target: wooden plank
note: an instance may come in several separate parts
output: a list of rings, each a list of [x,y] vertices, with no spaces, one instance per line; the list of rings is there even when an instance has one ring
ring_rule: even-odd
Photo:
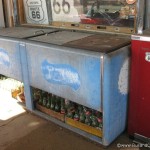
[[[59,112],[56,112],[52,110],[46,108],[42,106],[37,103],[36,104],[36,108],[42,112],[50,116],[55,118],[64,122],[65,121],[65,117],[64,114],[60,114]]]
[[[133,28],[123,27],[111,26],[107,26],[107,31],[110,32],[122,33],[126,33],[131,34],[135,33],[135,29]]]
[[[75,23],[67,22],[58,22],[54,21],[56,22],[52,22],[52,26],[58,27],[66,29],[82,30],[89,31],[95,31],[93,32],[98,31],[108,32],[119,33],[124,33],[131,34],[135,33],[135,32],[134,28],[125,27],[109,26],[100,25],[86,24]]]
[[[100,137],[104,136],[102,134],[102,130],[89,126],[78,121],[76,121],[70,118],[66,117],[65,118],[65,122],[70,125],[74,127],[82,130],[87,132],[96,136]]]
[[[13,0],[10,0],[10,7],[9,5],[10,13],[10,26],[13,27],[14,25],[14,9]]]
[[[0,0],[0,27],[5,27],[4,19],[3,6],[2,0]]]
[[[8,17],[7,15],[8,19],[8,23],[9,27],[13,27],[14,26],[13,17],[13,4],[12,0],[7,0],[7,5]]]
[[[25,23],[25,18],[24,9],[23,0],[18,0],[17,3],[18,9],[18,13],[19,23],[21,24]]]
[[[9,27],[13,27],[14,26],[13,15],[13,4],[12,0],[7,0],[3,1],[4,3],[4,10],[5,14],[6,26]]]

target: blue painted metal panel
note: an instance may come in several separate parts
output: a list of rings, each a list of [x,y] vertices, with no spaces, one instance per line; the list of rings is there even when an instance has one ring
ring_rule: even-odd
[[[21,69],[22,73],[24,86],[24,91],[26,102],[25,100],[26,106],[26,108],[31,111],[33,110],[33,103],[31,93],[32,93],[29,82],[28,66],[26,51],[26,47],[24,42],[23,42],[19,43],[20,54],[21,62],[21,64],[22,68],[21,66],[22,71]]]
[[[92,108],[96,110],[100,110],[101,106],[100,94],[100,64],[101,66],[100,59],[100,54],[96,53],[95,54],[85,52],[57,46],[56,47],[51,45],[50,47],[27,43],[26,47],[27,51],[27,55],[29,71],[30,84],[35,87],[39,88],[57,95],[71,100],[88,107]]]
[[[0,74],[2,74],[9,77],[16,79],[20,81],[22,81],[22,75],[20,59],[20,58],[19,41],[15,41],[6,39],[0,39]]]
[[[73,90],[78,90],[80,87],[81,83],[79,75],[76,69],[71,66],[72,65],[66,64],[51,64],[46,60],[44,60],[41,65],[41,70],[45,79],[50,83],[60,85],[66,85],[70,86]]]
[[[103,130],[104,134],[103,143],[106,146],[110,144],[114,139],[124,131],[126,124],[127,111],[128,91],[128,82],[129,62],[129,54],[128,47],[125,47],[109,55],[105,56],[104,61],[104,79],[103,83],[104,87],[103,106],[103,125],[104,129]]]

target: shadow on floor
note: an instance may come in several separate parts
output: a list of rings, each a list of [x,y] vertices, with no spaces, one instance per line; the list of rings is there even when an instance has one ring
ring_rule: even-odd
[[[0,150],[101,150],[105,148],[102,145],[95,143],[75,133],[61,127],[49,121],[43,119],[39,117],[27,112],[19,105],[18,106],[18,102],[13,99],[11,99],[9,95],[7,99],[6,100],[6,96],[4,96],[0,98]],[[132,140],[128,138],[128,134],[124,133],[116,139],[107,149],[112,150],[122,149],[127,150],[137,150],[140,148],[117,148],[117,144],[132,144]],[[2,91],[1,95],[4,94]]]
[[[27,135],[19,139],[13,143],[9,145],[6,149],[7,150],[100,150],[105,148],[101,145],[93,142],[87,139],[80,136],[75,133],[63,128],[62,128],[55,124],[51,122],[46,121],[46,124],[44,124],[32,131]],[[119,148],[117,148],[117,144],[120,143],[125,144],[132,143],[132,142],[124,132],[113,144],[112,144],[108,147],[107,148],[107,149],[112,150],[119,150]],[[35,117],[37,116],[33,116],[33,118]]]

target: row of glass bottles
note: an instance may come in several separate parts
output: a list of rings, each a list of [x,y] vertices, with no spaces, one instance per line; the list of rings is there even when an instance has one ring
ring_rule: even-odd
[[[57,96],[47,92],[41,90],[33,89],[33,97],[35,101],[37,101],[39,105],[43,105],[42,106],[55,111],[58,112],[62,113],[60,114],[65,114],[65,102],[63,98]]]
[[[66,100],[65,103],[66,113],[67,111],[66,116],[75,120],[86,124],[90,126],[102,129],[102,113],[100,112],[86,107],[70,101]]]
[[[42,105],[42,106],[60,113],[63,114],[64,114],[69,118],[71,118],[75,120],[86,124],[90,126],[102,129],[102,113],[100,112],[86,107],[70,101],[61,97],[59,97],[50,93],[44,92],[46,91],[39,90],[34,88],[33,91],[33,97],[36,102],[40,105]]]

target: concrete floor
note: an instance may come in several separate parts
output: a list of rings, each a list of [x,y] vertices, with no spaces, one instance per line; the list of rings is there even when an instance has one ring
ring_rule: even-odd
[[[30,113],[25,111],[19,104],[16,100],[11,98],[11,95],[7,92],[0,90],[0,145],[0,150],[101,150],[105,148],[101,145],[95,143],[75,133],[61,127],[49,121],[43,119]],[[132,144],[132,140],[128,138],[128,134],[124,133],[116,139],[107,149],[112,150],[122,149],[139,150],[139,148],[117,148],[117,144]]]

